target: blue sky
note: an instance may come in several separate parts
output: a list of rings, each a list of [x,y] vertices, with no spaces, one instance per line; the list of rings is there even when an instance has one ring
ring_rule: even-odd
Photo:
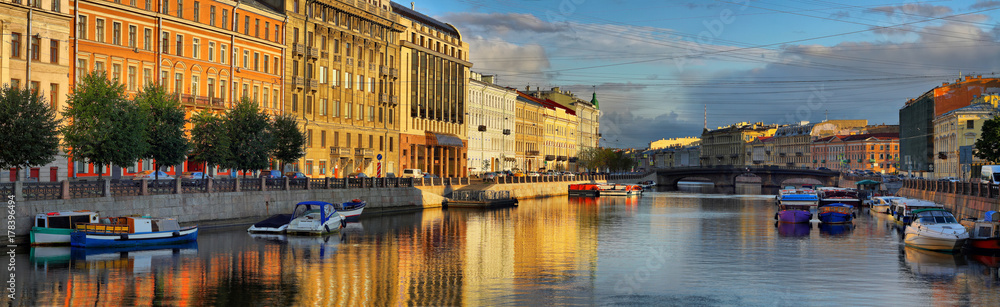
[[[602,121],[603,145],[618,147],[644,147],[648,142],[662,138],[700,135],[707,105],[709,129],[737,122],[787,123],[831,119],[868,119],[870,123],[898,124],[898,110],[905,101],[964,74],[990,75],[1000,69],[1000,1],[835,1],[831,0],[711,1],[481,0],[421,0],[414,3],[417,10],[458,27],[469,45],[473,71],[499,75],[499,84],[516,88],[561,86],[588,100],[595,87],[605,113]]]

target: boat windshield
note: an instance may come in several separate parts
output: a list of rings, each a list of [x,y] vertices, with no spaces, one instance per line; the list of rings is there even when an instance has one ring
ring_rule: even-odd
[[[946,223],[958,223],[954,216],[944,211],[929,211],[927,212],[921,212],[918,217],[920,222],[925,224]]]

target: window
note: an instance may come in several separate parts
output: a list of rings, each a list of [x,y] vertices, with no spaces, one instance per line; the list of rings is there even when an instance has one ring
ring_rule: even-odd
[[[144,47],[143,49],[148,51],[151,50],[151,39],[152,41],[151,34],[152,30],[148,28],[144,28]]]
[[[244,49],[243,52],[243,60],[242,67],[245,68],[249,68],[249,50]]]
[[[215,49],[215,42],[209,42],[208,47],[208,61],[214,61],[215,55],[214,57]]]
[[[210,6],[210,14],[209,19],[210,17],[209,24],[211,26],[215,26],[216,24],[216,20],[215,22],[216,16],[216,7],[213,5],[214,6]]]
[[[366,120],[370,121],[374,121],[374,106],[368,106],[368,114],[367,112],[368,119]]]
[[[319,69],[319,83],[322,84],[326,84],[327,82],[327,67],[323,66],[320,66]]]
[[[196,38],[192,38],[192,57],[196,59],[198,59],[200,55],[199,48],[200,50],[200,39]]]
[[[80,15],[77,24],[77,37],[81,39],[88,39],[87,34],[87,16],[83,15]]]
[[[128,38],[128,46],[133,48],[136,47],[137,29],[138,28],[134,25],[130,25],[129,27]]]
[[[347,119],[351,119],[353,118],[354,110],[354,104],[352,103],[347,103],[346,108],[345,118]]]
[[[219,59],[221,64],[225,64],[226,63],[227,45],[223,44],[221,44],[219,54]]]
[[[263,60],[263,72],[268,73],[266,72],[270,72],[269,68],[269,64],[270,58],[268,55],[264,55]]]
[[[327,107],[327,99],[319,99],[319,114],[320,116],[324,116],[326,115]]]
[[[351,81],[352,83],[351,73],[347,72],[345,72],[344,84],[344,88],[349,89],[351,88]]]
[[[174,92],[177,94],[181,94],[183,91],[183,74],[181,73],[175,73],[175,77]]]
[[[145,8],[146,10],[150,10],[152,6],[151,7],[151,3],[152,1],[150,0],[145,0]]]
[[[195,21],[199,21],[200,17],[200,3],[197,1],[195,1],[193,5],[194,5],[193,10],[193,20]]]
[[[168,14],[169,12],[170,0],[164,0],[164,1],[161,7],[161,14]]]
[[[55,12],[61,12],[61,1],[59,0],[52,0],[51,3],[51,10]],[[134,7],[134,2],[133,5]]]
[[[58,64],[59,62],[59,41],[54,39],[50,40],[50,62],[54,64]]]
[[[311,96],[306,96],[306,102],[304,106],[305,110],[305,112],[308,114],[312,114],[313,112],[313,97]]]
[[[11,33],[11,53],[10,53],[12,58],[20,58],[21,44],[21,37],[22,37],[20,33]]]
[[[249,35],[249,16],[244,16],[244,23],[243,34],[245,35]]]
[[[375,79],[373,78],[368,78],[368,88],[369,92],[374,93],[375,91]]]
[[[242,97],[249,98],[247,99],[253,98],[249,96],[249,87],[247,83],[243,83],[245,84],[242,84]]]
[[[312,129],[308,129],[306,135],[307,133],[306,147],[310,148],[313,147],[313,131]],[[312,160],[308,160],[306,161],[311,161]],[[308,162],[307,163],[308,166]]]
[[[181,56],[183,56],[183,35],[177,34],[176,37],[176,55]]]
[[[228,25],[229,21],[228,16],[228,11],[227,9],[223,9],[222,12],[222,28],[228,30]]]
[[[966,128],[969,129],[974,129],[974,120],[967,120],[966,123]]]
[[[270,23],[267,21],[265,21],[264,34],[264,38],[265,40],[269,40],[269,36],[270,30],[269,32],[270,27]]]
[[[129,66],[128,69],[128,78],[127,76],[128,87],[130,91],[134,91],[136,90],[137,76],[137,70],[135,66]]]
[[[94,70],[97,71],[105,71],[104,62],[100,61],[96,61],[95,63]]]
[[[330,84],[333,86],[339,86],[338,79],[339,75],[339,71],[334,69],[330,75]]]
[[[113,70],[112,75],[113,73],[113,79],[116,80],[120,79],[120,75],[122,74],[121,64],[117,63],[114,63],[112,66]]]
[[[207,84],[208,96],[211,100],[211,98],[216,98],[215,93],[215,79],[213,78],[208,78],[207,80]]]
[[[259,87],[258,85],[254,85],[253,88],[252,97],[252,101],[254,101],[256,103],[260,103],[259,97]],[[265,104],[261,103],[262,106]]]
[[[356,85],[358,90],[360,91],[364,91],[364,79],[365,79],[363,75],[357,75]]]
[[[273,89],[272,102],[272,108],[277,109],[278,107],[279,94],[277,89]]]
[[[298,96],[297,94],[293,94],[292,97],[291,108],[293,112],[296,112],[298,108],[297,109],[298,101]]]
[[[226,89],[226,80],[222,80],[220,81],[219,90],[219,96],[220,100],[224,102],[226,99],[227,94]]]
[[[255,19],[254,35],[255,37],[259,37],[260,27],[260,21],[259,19]]]
[[[179,18],[183,18],[183,1],[185,0],[177,0],[177,17]]]
[[[200,77],[194,74],[191,78],[191,84],[190,93],[192,96],[196,96],[200,94],[198,84],[199,86],[200,81]]]
[[[260,71],[259,68],[259,62],[260,54],[256,52],[254,52],[253,61],[253,69],[256,71]]]
[[[305,174],[310,176],[312,175],[313,161],[314,160],[306,160],[305,169]],[[309,133],[310,137],[309,136],[310,142],[310,146],[308,147],[311,147],[311,136],[312,132],[310,129]]]
[[[40,60],[41,38],[41,37],[37,35],[31,37],[31,44],[30,48],[31,60],[35,60],[36,61]]]
[[[276,42],[280,37],[279,32],[280,34],[280,26],[276,24],[275,27],[274,33],[275,33],[274,37]]]
[[[76,72],[77,78],[75,78],[79,81],[82,81],[82,76],[84,76],[87,72],[87,60],[83,59],[77,59],[76,68]]]
[[[169,53],[169,33],[165,31],[161,33],[161,52],[164,53]]]
[[[99,42],[105,42],[105,23],[104,19],[97,19],[96,22],[96,40]]]
[[[363,120],[364,118],[364,107],[363,105],[359,103],[357,106],[357,111],[355,119],[358,120]]]
[[[325,160],[321,160],[320,162],[319,160],[319,174],[321,175],[325,175],[326,163],[326,161]],[[322,132],[322,138],[323,136],[325,140],[325,131]]]

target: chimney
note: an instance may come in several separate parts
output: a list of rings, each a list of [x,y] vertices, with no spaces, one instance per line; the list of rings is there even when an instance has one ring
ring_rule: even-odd
[[[553,86],[552,91],[557,93],[561,93],[560,88],[561,87],[554,87]]]
[[[526,92],[529,91],[530,91],[530,85],[527,85],[526,88],[525,92],[526,90]]]

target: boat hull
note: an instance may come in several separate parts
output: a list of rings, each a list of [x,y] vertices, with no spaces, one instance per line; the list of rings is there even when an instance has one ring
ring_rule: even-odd
[[[105,233],[76,231],[71,234],[71,245],[75,247],[124,247],[154,245],[162,245],[177,244],[185,242],[197,240],[198,229],[196,226],[173,231],[150,232],[144,233]]]
[[[1000,238],[987,238],[983,239],[968,239],[966,244],[966,248],[975,251],[987,252],[986,251],[992,252],[996,252],[1000,251]]]
[[[29,233],[31,245],[69,245],[72,232],[73,234],[73,229],[38,227],[33,227]]]
[[[570,197],[571,196],[590,197],[595,197],[599,196],[598,190],[578,190],[570,189],[568,193]]]
[[[255,224],[248,228],[248,232],[253,233],[267,233],[280,234],[285,232],[291,219],[292,215],[290,214],[277,214]]]
[[[821,223],[832,224],[837,224],[848,223],[852,222],[853,218],[852,214],[847,214],[836,212],[828,212],[819,214],[819,219]]]
[[[872,212],[884,214],[889,214],[889,207],[888,203],[883,205],[874,205],[870,207],[870,211]]]
[[[809,223],[813,215],[809,211],[797,210],[782,210],[777,213],[777,219],[779,223]]]
[[[926,233],[919,233],[911,228],[913,227],[907,227],[904,239],[905,245],[926,250],[939,251],[952,251],[960,249],[965,244],[966,238],[944,235],[934,235]]]
[[[344,218],[345,219],[350,219],[355,220],[359,218],[364,208],[358,208],[358,209],[343,211],[338,211]]]

